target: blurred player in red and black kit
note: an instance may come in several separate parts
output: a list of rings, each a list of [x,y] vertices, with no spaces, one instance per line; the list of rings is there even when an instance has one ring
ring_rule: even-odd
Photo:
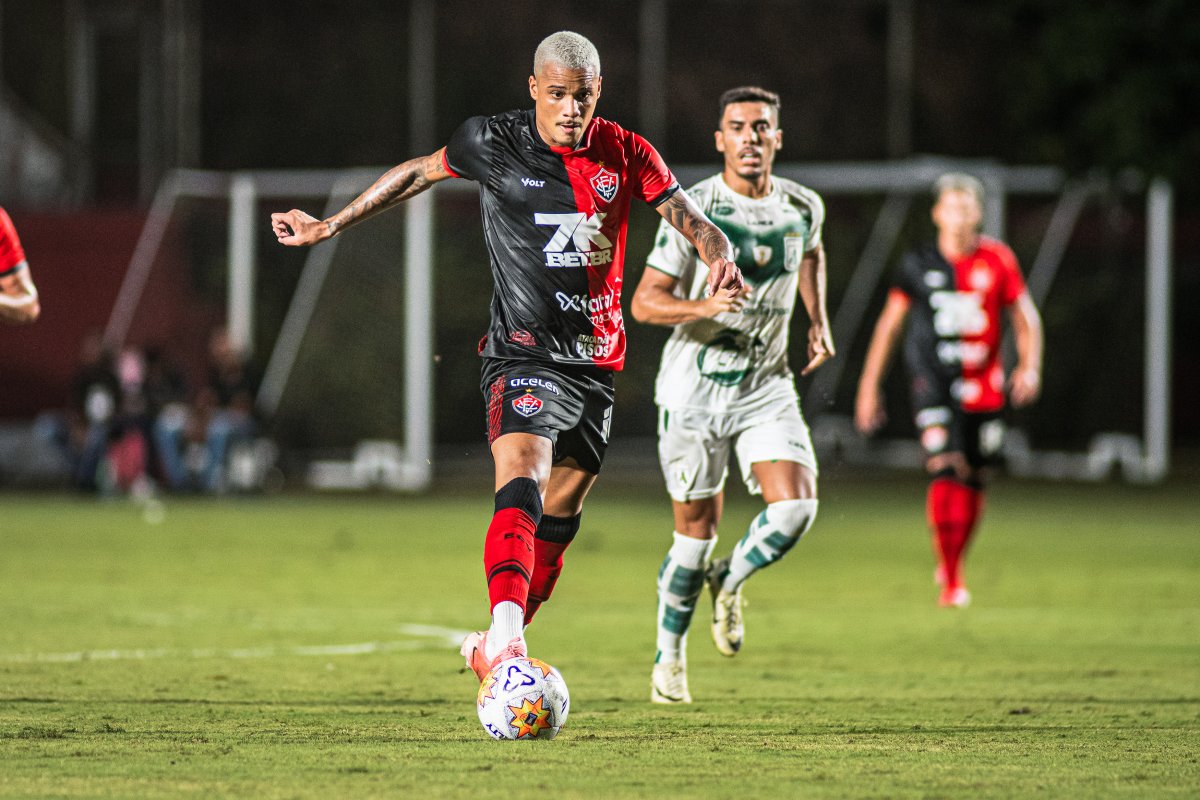
[[[40,314],[40,305],[37,290],[32,280],[28,263],[14,226],[6,211],[0,206],[0,321],[17,324],[34,322]]]
[[[481,679],[494,662],[526,652],[523,628],[551,593],[562,567],[562,554],[578,531],[583,502],[600,469],[607,443],[613,400],[613,373],[624,366],[625,334],[620,304],[627,219],[633,198],[647,202],[694,244],[711,270],[709,292],[736,295],[744,286],[728,240],[688,197],[652,146],[641,137],[593,114],[602,89],[600,63],[595,47],[583,36],[565,31],[548,36],[537,49],[528,86],[535,108],[467,119],[444,148],[393,168],[346,208],[324,221],[296,210],[271,216],[278,240],[285,245],[311,245],[338,234],[343,228],[398,204],[442,180],[458,177],[479,182],[485,240],[494,281],[489,332],[480,345],[489,442],[495,465],[495,512],[485,538],[484,557],[492,618],[490,630],[468,636],[461,649],[468,665]]]
[[[937,242],[906,254],[873,334],[858,387],[854,420],[861,433],[874,433],[886,420],[880,385],[906,318],[912,316],[905,342],[905,357],[910,375],[913,408],[928,471],[933,477],[927,496],[927,514],[938,559],[937,579],[941,586],[939,605],[964,608],[970,601],[960,566],[982,510],[987,466],[996,458],[1005,433],[1001,417],[1006,390],[1016,408],[1031,404],[1039,396],[1043,342],[1040,316],[1027,291],[1015,256],[1005,244],[979,234],[983,199],[983,185],[970,175],[952,173],[943,176],[935,183],[932,216],[937,232]],[[1014,330],[1018,362],[1007,382],[999,358],[1002,326],[1001,310],[1006,310]]]

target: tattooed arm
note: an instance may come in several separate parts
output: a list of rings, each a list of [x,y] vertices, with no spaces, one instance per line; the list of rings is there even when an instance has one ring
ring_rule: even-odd
[[[445,168],[443,160],[443,148],[428,156],[414,158],[391,169],[346,207],[326,220],[319,220],[302,211],[294,209],[286,213],[275,213],[271,215],[273,229],[279,242],[287,246],[313,245],[336,235],[345,228],[390,208],[420,193],[436,182],[453,177]]]
[[[720,289],[730,289],[740,291],[745,287],[741,272],[734,263],[732,245],[722,231],[705,216],[683,189],[681,189],[656,208],[658,213],[683,235],[692,242],[701,258],[709,267],[708,292],[711,297]]]

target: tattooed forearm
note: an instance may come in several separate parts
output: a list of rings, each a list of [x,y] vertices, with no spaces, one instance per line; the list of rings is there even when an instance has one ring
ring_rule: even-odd
[[[698,237],[694,240],[698,250],[706,264],[712,264],[717,258],[723,258],[732,261],[734,257],[731,244],[725,234],[711,222],[701,217],[703,225],[701,225]]]
[[[397,166],[387,172],[370,187],[346,207],[326,221],[330,235],[335,235],[342,229],[370,217],[418,194],[443,177],[448,177],[443,168],[439,152],[432,155],[413,159]]]
[[[673,226],[692,242],[705,263],[712,264],[715,259],[722,258],[733,261],[732,245],[722,231],[707,218],[684,191],[680,190],[658,208],[659,213]]]

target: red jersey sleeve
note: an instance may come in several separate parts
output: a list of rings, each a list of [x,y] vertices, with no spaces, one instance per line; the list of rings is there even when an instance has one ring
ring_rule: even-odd
[[[1015,255],[1008,246],[1000,242],[994,242],[994,249],[1000,265],[1000,273],[1002,277],[1000,298],[1003,305],[1008,306],[1013,304],[1026,288],[1022,273]]]
[[[8,273],[25,260],[25,255],[13,223],[5,210],[0,207],[0,275]]]
[[[630,138],[632,177],[637,181],[636,188],[639,197],[655,207],[669,199],[679,188],[678,182],[657,151],[647,140],[635,133],[630,133]]]

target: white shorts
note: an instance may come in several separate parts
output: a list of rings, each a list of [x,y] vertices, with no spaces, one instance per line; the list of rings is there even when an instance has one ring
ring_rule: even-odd
[[[809,431],[795,402],[790,401],[745,414],[736,413],[713,415],[697,410],[673,410],[660,407],[658,429],[659,457],[668,492],[678,502],[714,497],[724,491],[731,445],[735,451],[745,485],[751,494],[762,494],[751,468],[754,463],[768,461],[791,461],[801,464],[817,475],[817,463]]]

